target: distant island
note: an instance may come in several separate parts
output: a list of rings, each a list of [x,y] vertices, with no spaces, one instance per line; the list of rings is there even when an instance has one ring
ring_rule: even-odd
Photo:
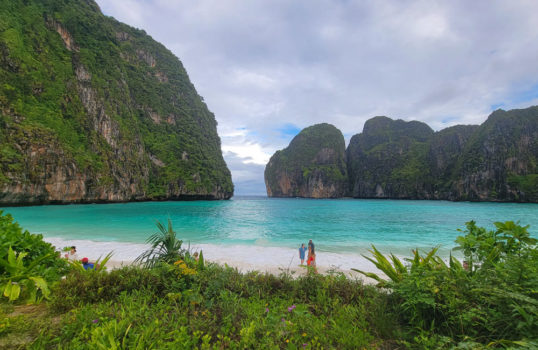
[[[524,109],[495,110],[482,125],[458,125],[434,132],[427,124],[417,121],[394,120],[383,116],[372,118],[365,123],[363,132],[352,137],[347,148],[341,131],[329,124],[319,124],[305,128],[294,138],[286,149],[275,152],[264,170],[268,197],[343,198],[428,199],[466,201],[538,202],[538,105]]]
[[[30,1],[3,1],[1,12],[0,34],[0,205],[64,203],[113,202],[150,200],[229,199],[233,194],[231,174],[223,158],[215,118],[194,88],[181,62],[167,49],[144,32],[104,16],[94,1]]]

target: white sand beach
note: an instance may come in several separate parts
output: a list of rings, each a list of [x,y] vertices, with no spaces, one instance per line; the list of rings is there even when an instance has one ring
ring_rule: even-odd
[[[189,246],[190,251],[203,251],[205,259],[222,265],[226,264],[237,269],[242,272],[255,271],[271,273],[277,275],[283,272],[288,272],[296,276],[306,274],[306,267],[301,267],[297,249],[274,247],[239,245],[224,245],[198,244]],[[87,257],[92,261],[104,256],[110,252],[114,252],[112,258],[107,265],[112,268],[116,268],[133,263],[137,256],[148,249],[148,245],[142,244],[119,242],[110,242],[83,240],[67,240],[53,237],[43,238],[59,249],[66,246],[76,246],[79,258]],[[368,283],[375,282],[351,270],[351,268],[356,268],[365,271],[379,273],[373,264],[359,254],[340,254],[318,250],[316,255],[318,272],[323,273],[340,272],[351,278],[359,278]],[[187,248],[188,244],[183,246]]]

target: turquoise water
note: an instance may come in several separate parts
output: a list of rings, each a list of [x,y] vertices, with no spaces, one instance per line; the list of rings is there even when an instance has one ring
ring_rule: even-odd
[[[312,238],[320,251],[362,253],[373,244],[384,250],[406,255],[415,247],[427,249],[441,244],[441,252],[447,253],[466,221],[474,220],[481,226],[493,228],[493,222],[511,220],[530,225],[532,235],[538,237],[538,204],[448,202],[444,201],[364,200],[346,199],[336,200],[282,199],[259,197],[236,197],[229,201],[161,202],[22,207],[11,207],[1,209],[12,214],[23,227],[34,233],[41,233],[46,237],[100,241],[114,241],[136,243],[143,243],[148,236],[155,232],[155,220],[166,221],[169,217],[182,240],[196,244],[256,245],[292,248]]]

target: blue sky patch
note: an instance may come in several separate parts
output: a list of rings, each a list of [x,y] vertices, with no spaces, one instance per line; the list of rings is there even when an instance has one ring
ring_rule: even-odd
[[[289,123],[287,124],[286,124],[282,127],[276,130],[278,131],[285,137],[295,136],[302,130],[293,124]]]
[[[502,102],[500,103],[492,104],[490,107],[491,111],[494,111],[500,108],[504,107],[504,103]]]
[[[535,84],[528,89],[521,92],[514,96],[512,100],[513,103],[517,104],[532,100],[538,98],[538,84]]]

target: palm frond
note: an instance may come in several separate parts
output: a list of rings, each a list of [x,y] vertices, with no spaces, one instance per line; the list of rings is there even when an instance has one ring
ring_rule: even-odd
[[[159,221],[155,221],[158,231],[147,238],[146,243],[150,244],[150,248],[135,259],[135,263],[140,263],[147,267],[153,267],[160,262],[169,263],[176,261],[184,254],[184,250],[181,248],[183,241],[177,239],[176,233],[173,229],[172,223],[170,219],[168,219],[167,227]]]

